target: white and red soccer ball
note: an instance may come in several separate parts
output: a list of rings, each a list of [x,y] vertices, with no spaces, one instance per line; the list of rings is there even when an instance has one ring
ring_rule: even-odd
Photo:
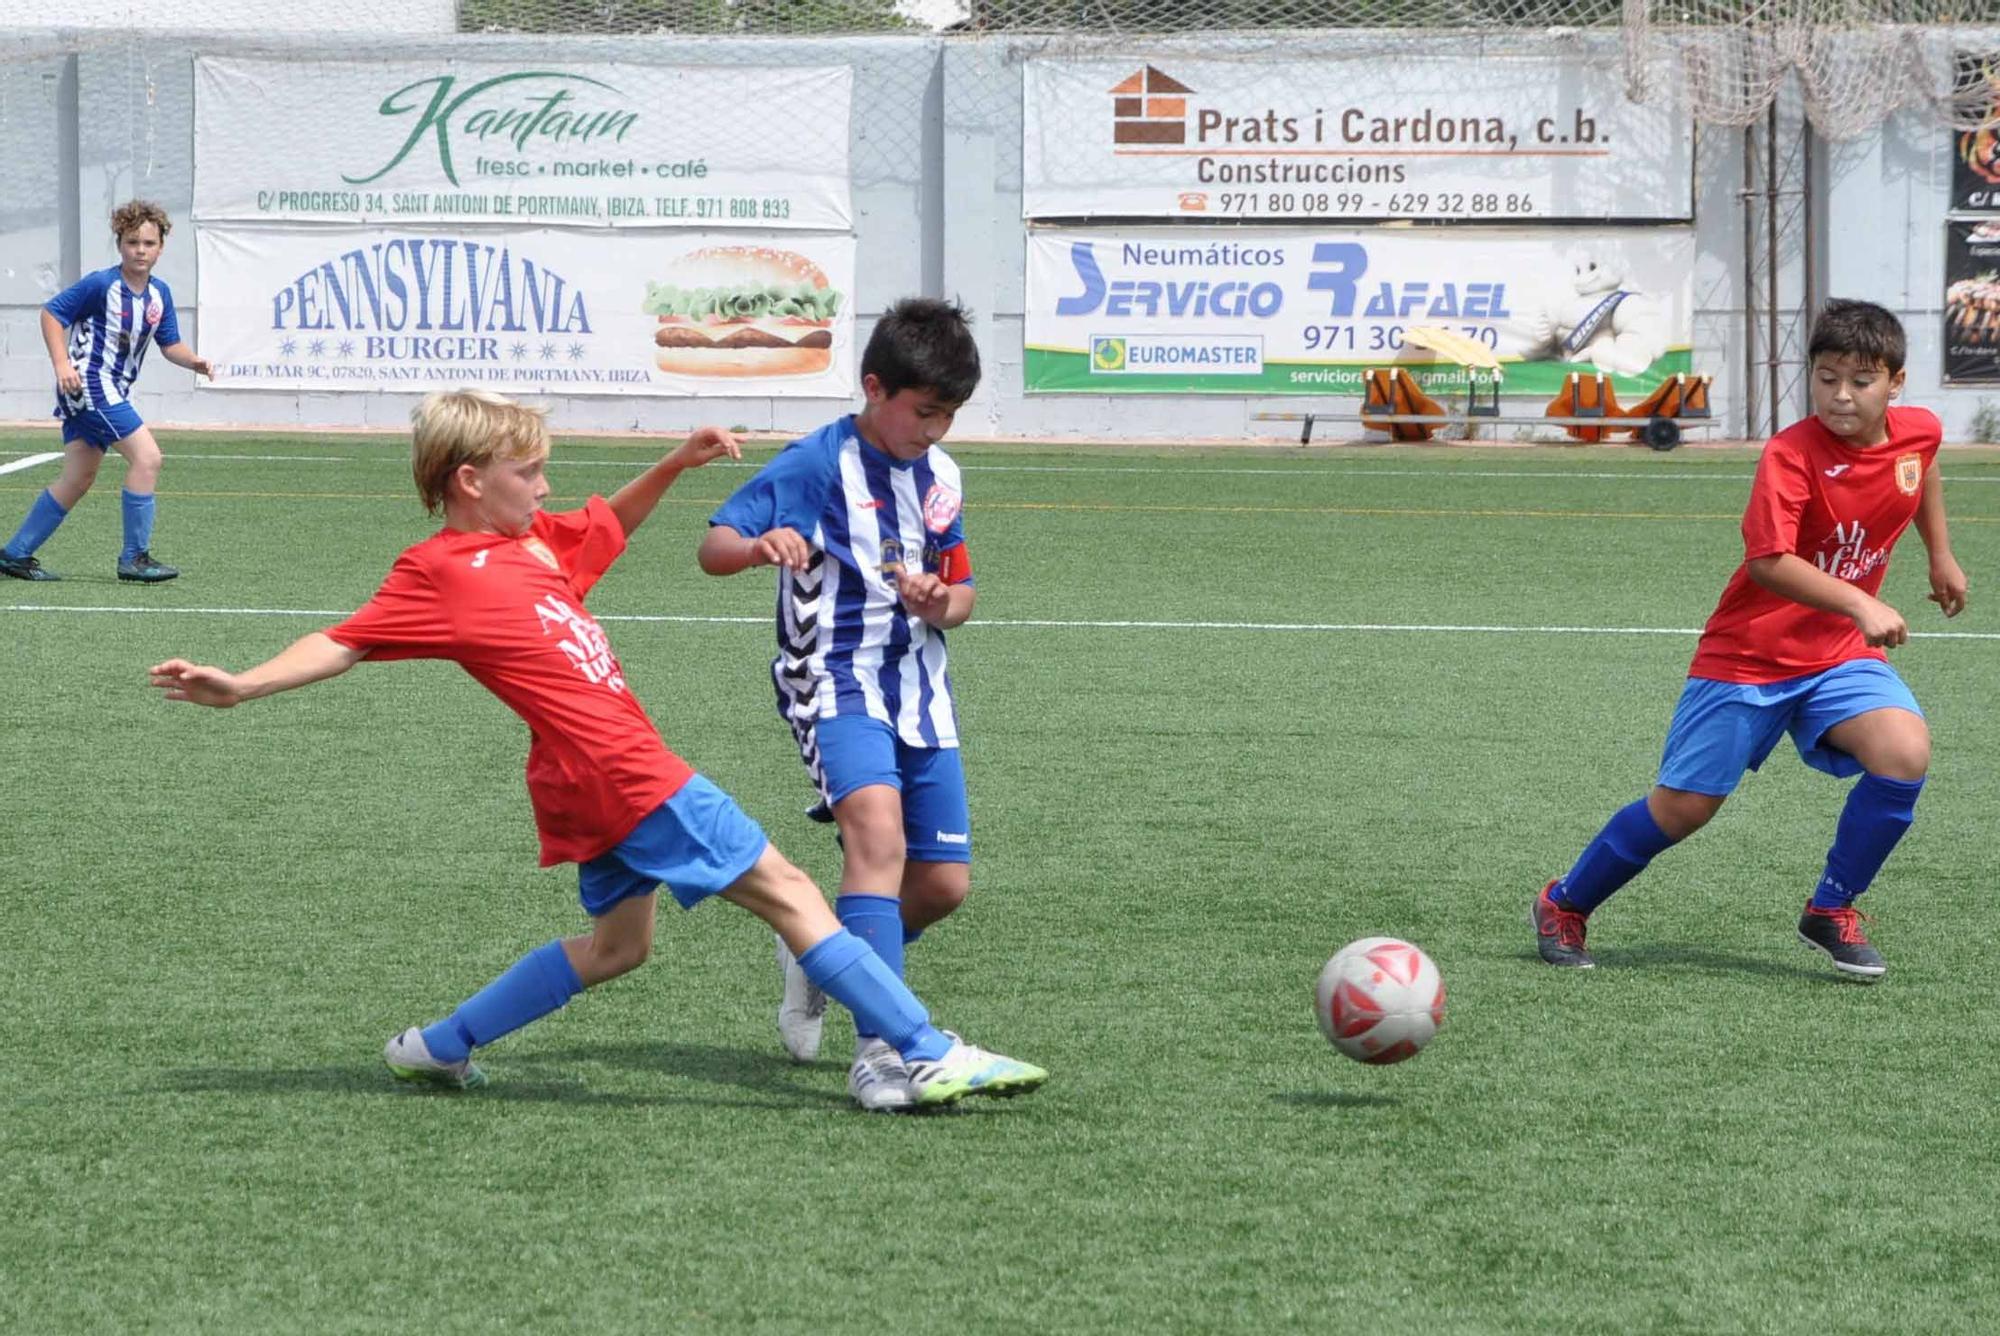
[[[1341,1053],[1367,1064],[1391,1064],[1412,1057],[1434,1037],[1446,1018],[1446,990],[1437,966],[1419,947],[1392,937],[1369,937],[1348,944],[1328,961],[1317,979],[1315,1015],[1322,1033]]]

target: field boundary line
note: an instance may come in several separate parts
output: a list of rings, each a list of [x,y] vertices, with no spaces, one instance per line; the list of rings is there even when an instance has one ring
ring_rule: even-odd
[[[1657,627],[1512,624],[1271,622],[1199,620],[1124,620],[996,618],[972,621],[957,630],[993,629],[1106,630],[1396,634],[1699,636],[1699,627]],[[354,609],[294,609],[226,607],[151,607],[140,605],[76,605],[0,604],[0,612],[32,614],[112,614],[316,618],[345,619]],[[604,623],[770,626],[772,617],[683,614],[601,614],[595,620]],[[1911,639],[2000,641],[2000,632],[1941,632],[1911,632]]]

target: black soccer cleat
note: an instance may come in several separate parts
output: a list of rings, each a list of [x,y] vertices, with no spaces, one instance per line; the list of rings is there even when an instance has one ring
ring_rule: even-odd
[[[1851,907],[1836,909],[1822,909],[1808,903],[1798,924],[1798,936],[1804,944],[1827,955],[1836,969],[1847,976],[1866,982],[1878,981],[1886,972],[1886,963],[1880,952],[1870,944],[1861,926],[1864,916]]]
[[[1595,968],[1595,962],[1585,949],[1587,914],[1562,907],[1552,899],[1551,893],[1559,883],[1559,879],[1548,883],[1533,903],[1529,918],[1537,933],[1539,953],[1544,962],[1554,966],[1579,969]]]
[[[58,581],[61,577],[43,567],[35,557],[29,556],[16,558],[0,550],[0,575],[22,580],[39,582]]]
[[[142,550],[129,561],[121,558],[117,566],[117,577],[122,581],[149,583],[158,583],[172,580],[180,574],[178,568],[158,562],[148,550]]]

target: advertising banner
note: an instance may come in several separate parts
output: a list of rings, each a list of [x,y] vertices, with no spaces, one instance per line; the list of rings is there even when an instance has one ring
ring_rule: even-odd
[[[203,220],[301,220],[347,222],[498,222],[521,226],[677,226],[849,230],[852,220],[849,179],[850,68],[659,67],[610,64],[463,61],[359,62],[198,57],[196,67],[194,217]]]
[[[1953,132],[1954,161],[1950,213],[2000,213],[2000,53],[1958,53],[1957,60],[1958,87],[1983,91],[1990,114],[1980,128]]]
[[[1359,395],[1365,369],[1404,361],[1432,391],[1464,384],[1464,373],[1404,347],[1410,328],[1432,325],[1486,344],[1504,364],[1504,391],[1512,394],[1555,395],[1569,371],[1609,372],[1619,393],[1650,390],[1664,376],[1691,369],[1693,234],[1688,228],[1573,230],[1478,229],[1251,231],[1238,228],[1159,228],[1117,232],[1038,228],[1029,234],[1024,388],[1032,392]]]
[[[1947,223],[1944,318],[1944,381],[1949,384],[2000,384],[2000,219],[1989,221],[1956,221]]]
[[[198,229],[202,353],[218,366],[217,387],[322,391],[419,391],[472,385],[512,393],[587,393],[727,397],[850,397],[853,391],[853,238],[797,235],[584,233],[571,229],[390,229],[317,225],[259,227],[210,224]]]
[[[1285,64],[1245,61],[1029,61],[1024,74],[1024,216],[1031,219],[1461,219],[1690,221],[1693,216],[1693,123],[1670,77],[1657,80],[1658,96],[1645,104],[1628,102],[1618,62],[1403,54]]]

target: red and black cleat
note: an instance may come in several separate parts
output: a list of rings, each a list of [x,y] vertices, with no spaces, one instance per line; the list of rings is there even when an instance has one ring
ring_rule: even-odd
[[[1821,909],[1808,902],[1799,922],[1798,934],[1804,944],[1827,955],[1837,970],[1861,981],[1874,982],[1886,973],[1886,964],[1882,955],[1869,942],[1861,926],[1864,916],[1851,907],[1835,909]]]
[[[1583,969],[1594,968],[1596,962],[1585,949],[1587,914],[1562,907],[1551,895],[1560,879],[1547,883],[1532,905],[1530,919],[1538,934],[1538,949],[1544,962],[1559,967]]]

